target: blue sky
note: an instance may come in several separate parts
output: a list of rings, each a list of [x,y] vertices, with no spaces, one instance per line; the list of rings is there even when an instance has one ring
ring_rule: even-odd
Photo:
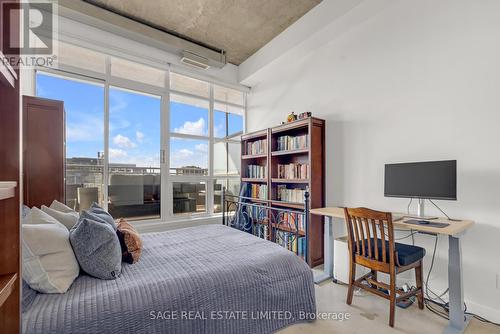
[[[160,137],[160,98],[110,87],[110,119],[109,154],[111,163],[132,163],[142,167],[159,166]],[[37,96],[65,101],[66,119],[67,157],[97,157],[97,152],[104,152],[104,85],[90,84],[37,73]],[[176,102],[171,102],[170,115],[170,130],[174,132],[207,136],[208,131],[208,109]],[[170,138],[170,163],[172,167],[178,167],[193,165],[206,168],[208,159],[208,140],[189,140],[177,138]],[[225,112],[214,111],[214,130],[216,137],[224,137],[226,133]],[[229,134],[241,131],[244,123],[240,115],[229,114]]]

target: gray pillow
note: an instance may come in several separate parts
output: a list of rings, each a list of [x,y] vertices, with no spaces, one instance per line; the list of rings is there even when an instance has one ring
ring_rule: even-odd
[[[78,222],[70,231],[69,237],[73,250],[82,270],[88,274],[97,278],[104,279],[115,279],[120,276],[122,257],[120,243],[114,229],[108,224],[89,219],[82,214]]]
[[[102,208],[96,203],[94,202],[88,210],[84,211],[85,212],[92,215],[91,218],[93,220],[110,224],[116,232],[117,228],[114,219],[109,213]]]
[[[27,311],[33,302],[37,295],[37,291],[33,290],[25,281],[26,280],[22,279],[22,311],[23,313]]]

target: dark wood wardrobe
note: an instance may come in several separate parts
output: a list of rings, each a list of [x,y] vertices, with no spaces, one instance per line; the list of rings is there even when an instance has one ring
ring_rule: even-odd
[[[20,88],[19,71],[0,61],[0,333],[20,333],[20,281],[21,273],[20,250],[20,199],[19,192],[21,187],[20,182],[21,159],[20,154]],[[2,31],[4,40],[19,38],[19,31],[15,28],[11,28],[10,33],[7,28]],[[19,20],[18,13],[11,13],[10,19],[14,21]],[[0,44],[0,57],[5,49]],[[0,7],[8,1],[0,0]],[[19,27],[18,22],[10,27]],[[10,56],[17,56],[11,53]]]
[[[28,96],[23,96],[23,158],[24,204],[30,207],[45,205],[49,206],[54,199],[64,203],[65,195],[64,177],[65,173],[65,120],[64,105],[62,101],[52,100]]]

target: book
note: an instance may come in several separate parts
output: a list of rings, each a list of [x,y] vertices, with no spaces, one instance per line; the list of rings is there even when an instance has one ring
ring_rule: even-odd
[[[277,151],[304,149],[308,147],[308,136],[306,133],[305,135],[297,136],[282,136],[278,137],[277,144]]]
[[[310,174],[310,168],[309,164],[293,163],[288,164],[277,164],[278,172],[278,178],[283,179],[308,179]]]
[[[267,174],[267,166],[253,165],[248,165],[247,168],[247,177],[252,178],[266,178]]]
[[[263,154],[267,153],[267,139],[260,139],[262,140],[250,141],[252,142],[247,142],[246,153],[248,155],[252,155]]]
[[[267,200],[268,196],[267,195],[267,185],[262,184],[251,184],[251,192],[250,197],[257,199],[262,199]]]
[[[277,194],[278,200],[286,202],[301,203],[303,203],[306,190],[298,188],[292,188],[290,189],[285,186],[287,185],[278,185],[277,188]]]

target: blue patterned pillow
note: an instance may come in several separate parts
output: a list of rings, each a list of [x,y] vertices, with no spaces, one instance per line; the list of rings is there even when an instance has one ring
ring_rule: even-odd
[[[115,279],[120,276],[122,258],[121,247],[115,230],[108,224],[107,224],[87,218],[84,210],[79,220],[71,230],[69,236],[72,247],[81,269],[91,276],[102,279]]]

